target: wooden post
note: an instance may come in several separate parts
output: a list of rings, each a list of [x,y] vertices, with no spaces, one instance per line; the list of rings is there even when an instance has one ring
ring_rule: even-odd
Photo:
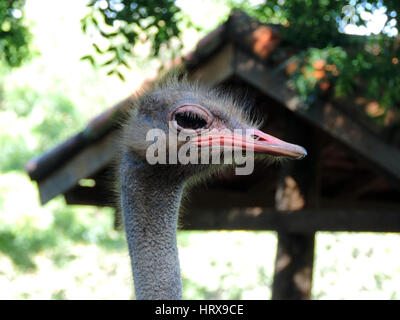
[[[275,206],[278,211],[292,211],[289,213],[281,213],[295,215],[297,210],[305,208],[313,208],[318,207],[319,184],[318,163],[319,146],[318,143],[318,134],[315,129],[309,128],[303,125],[294,119],[289,125],[287,141],[302,145],[307,149],[308,155],[306,158],[300,161],[289,161],[282,165],[279,175],[275,201]],[[278,233],[278,246],[275,267],[275,271],[272,296],[272,300],[302,300],[311,298],[312,278],[314,251],[314,232],[306,233],[292,233],[283,231]]]

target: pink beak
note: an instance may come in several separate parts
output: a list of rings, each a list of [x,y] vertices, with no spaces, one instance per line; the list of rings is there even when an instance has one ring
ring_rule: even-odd
[[[232,146],[244,150],[254,150],[254,152],[286,157],[292,159],[302,159],[307,155],[307,151],[303,147],[293,144],[288,143],[256,129],[251,129],[249,134],[245,135],[232,133],[222,133],[211,131],[204,135],[200,135],[191,140],[192,142],[198,146],[202,147],[207,146]]]

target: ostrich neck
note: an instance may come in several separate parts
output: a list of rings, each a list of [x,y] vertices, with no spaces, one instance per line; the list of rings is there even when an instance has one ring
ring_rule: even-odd
[[[131,154],[125,153],[122,158],[121,169],[121,199],[128,246],[131,258],[136,295],[136,299],[181,299],[182,293],[182,288],[176,236],[178,213],[184,183],[172,176],[166,167],[157,169],[140,160],[136,160]]]

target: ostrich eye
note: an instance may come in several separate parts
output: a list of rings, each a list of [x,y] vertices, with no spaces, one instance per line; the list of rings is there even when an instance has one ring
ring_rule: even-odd
[[[183,113],[179,113],[175,114],[175,119],[178,125],[179,126],[185,129],[194,129],[194,130],[203,128],[207,125],[207,121],[198,115],[194,113],[189,112],[185,112]]]
[[[185,105],[179,107],[172,112],[171,116],[171,120],[176,121],[179,130],[186,129],[196,130],[201,129],[205,129],[209,127],[212,121],[212,116],[203,108],[199,106],[193,105]]]

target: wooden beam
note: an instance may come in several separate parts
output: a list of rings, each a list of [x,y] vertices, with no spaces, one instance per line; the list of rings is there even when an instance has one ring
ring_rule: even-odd
[[[101,140],[87,147],[62,166],[53,172],[44,179],[38,182],[41,203],[44,204],[59,194],[64,193],[78,184],[80,179],[86,178],[91,176],[111,163],[116,152],[116,138],[115,134],[110,134]]]
[[[264,231],[272,231],[298,233],[302,234],[307,233],[311,234],[318,231],[341,232],[400,232],[400,205],[395,208],[391,207],[385,208],[381,206],[377,208],[372,207],[368,208],[347,208],[342,206],[337,208],[304,209],[299,211],[290,211],[280,212],[271,208],[255,207],[231,209],[213,209],[187,208],[186,213],[180,217],[180,226],[182,230],[241,230]]]
[[[111,192],[111,185],[108,189],[96,187],[89,187],[75,186],[74,188],[65,192],[64,195],[67,204],[71,205],[88,205],[97,206],[116,207],[116,195]]]
[[[203,64],[195,71],[189,75],[189,79],[194,80],[199,80],[199,82],[212,86],[216,85],[232,76],[234,71],[234,47],[232,43],[227,43],[218,51],[214,54]]]
[[[267,207],[272,206],[274,202],[273,193],[267,194],[263,194],[259,191],[250,192],[230,190],[219,188],[210,188],[208,189],[200,190],[196,189],[189,198],[185,199],[182,206],[183,215],[186,211],[191,212],[186,209],[189,208],[201,208],[206,210],[210,207],[217,209],[219,208],[224,209],[234,208],[253,207],[259,206],[262,207]]]
[[[287,86],[287,78],[282,70],[272,69],[239,49],[237,49],[236,54],[235,73],[243,79],[251,84],[266,94],[272,97],[299,116],[318,128],[323,130],[349,147],[365,159],[391,179],[392,183],[400,189],[400,150],[386,143],[371,132],[352,119],[342,111],[330,102],[318,104],[307,108],[300,100],[296,93]]]

